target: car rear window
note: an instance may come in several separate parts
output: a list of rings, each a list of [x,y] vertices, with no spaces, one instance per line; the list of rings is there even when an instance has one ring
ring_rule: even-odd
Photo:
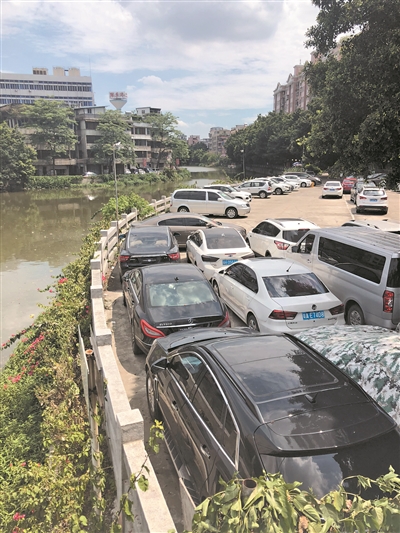
[[[373,189],[371,190],[363,190],[362,193],[363,194],[366,196],[383,196],[386,194],[385,191],[377,189]]]
[[[396,258],[398,259],[391,259],[390,265],[389,268],[387,286],[393,288],[400,288],[400,259]]]
[[[282,233],[282,238],[293,243],[297,243],[310,228],[305,228],[301,229],[289,230],[284,230]]]
[[[128,251],[138,251],[141,249],[147,249],[152,248],[159,249],[164,249],[168,246],[168,242],[167,235],[164,233],[166,232],[160,233],[153,232],[149,234],[130,232],[128,238]]]
[[[304,273],[306,274],[284,275],[280,276],[262,277],[269,295],[273,298],[306,296],[325,293],[329,292],[323,283],[312,273]]]
[[[147,299],[149,307],[167,307],[186,306],[200,304],[215,301],[216,297],[209,283],[205,281],[186,281],[188,282],[153,284],[147,286]]]
[[[231,231],[227,231],[222,233],[205,233],[206,244],[208,249],[216,249],[239,248],[245,248],[246,244],[240,234],[235,230]]]

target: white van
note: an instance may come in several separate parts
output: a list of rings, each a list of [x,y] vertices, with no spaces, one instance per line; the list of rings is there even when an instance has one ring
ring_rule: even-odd
[[[345,305],[345,314],[346,322],[351,325],[368,324],[395,329],[400,321],[400,235],[368,228],[357,227],[313,228],[294,246],[287,250],[285,257],[303,264],[312,270]]]
[[[234,198],[224,192],[215,190],[195,189],[178,189],[172,193],[170,203],[170,212],[192,212],[207,215],[215,215],[226,216],[230,219],[246,215],[250,212],[250,204],[243,200]]]

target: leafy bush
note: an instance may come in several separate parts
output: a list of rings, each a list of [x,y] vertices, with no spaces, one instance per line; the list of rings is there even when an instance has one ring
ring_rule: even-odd
[[[119,214],[124,213],[128,214],[137,209],[138,213],[138,218],[142,219],[156,212],[154,210],[145,199],[134,193],[128,195],[120,195],[118,198],[118,210]],[[115,197],[111,197],[107,204],[105,204],[101,210],[103,217],[111,220],[116,218],[116,201]]]
[[[70,175],[72,176],[33,176],[28,179],[26,185],[26,189],[53,189],[68,188],[72,185],[81,183],[83,177],[81,176]]]

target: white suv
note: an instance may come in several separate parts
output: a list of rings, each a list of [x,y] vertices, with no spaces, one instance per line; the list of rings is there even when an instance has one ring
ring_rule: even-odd
[[[236,198],[237,198],[247,201],[245,202],[250,202],[252,198],[250,193],[243,191],[241,191],[235,187],[232,186],[227,184],[213,184],[209,185],[203,187],[206,189],[210,189],[217,190],[227,193]]]
[[[255,228],[247,233],[246,240],[256,255],[266,257],[285,257],[285,251],[291,246],[295,244],[311,229],[318,228],[318,226],[311,222],[303,219],[287,218],[278,218],[274,219],[267,219],[258,224]]]
[[[261,198],[265,198],[269,197],[272,193],[272,189],[267,180],[266,182],[264,177],[259,179],[253,179],[245,182],[239,185],[238,188],[241,191],[245,191],[253,195],[259,196]]]
[[[250,211],[250,204],[240,199],[235,198],[221,191],[216,190],[194,189],[179,189],[172,192],[170,203],[170,212],[191,212],[208,215],[224,215],[231,219],[240,216],[246,216]]]
[[[281,176],[290,182],[296,182],[300,184],[300,187],[311,187],[312,182],[311,179],[306,178],[302,177],[299,177],[295,175],[287,174],[285,174]]]

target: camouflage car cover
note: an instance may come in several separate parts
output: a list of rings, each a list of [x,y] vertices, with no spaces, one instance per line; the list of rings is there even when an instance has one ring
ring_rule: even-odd
[[[296,333],[297,337],[321,353],[357,382],[375,401],[391,415],[398,425],[400,425],[400,333],[376,326],[323,326]]]

